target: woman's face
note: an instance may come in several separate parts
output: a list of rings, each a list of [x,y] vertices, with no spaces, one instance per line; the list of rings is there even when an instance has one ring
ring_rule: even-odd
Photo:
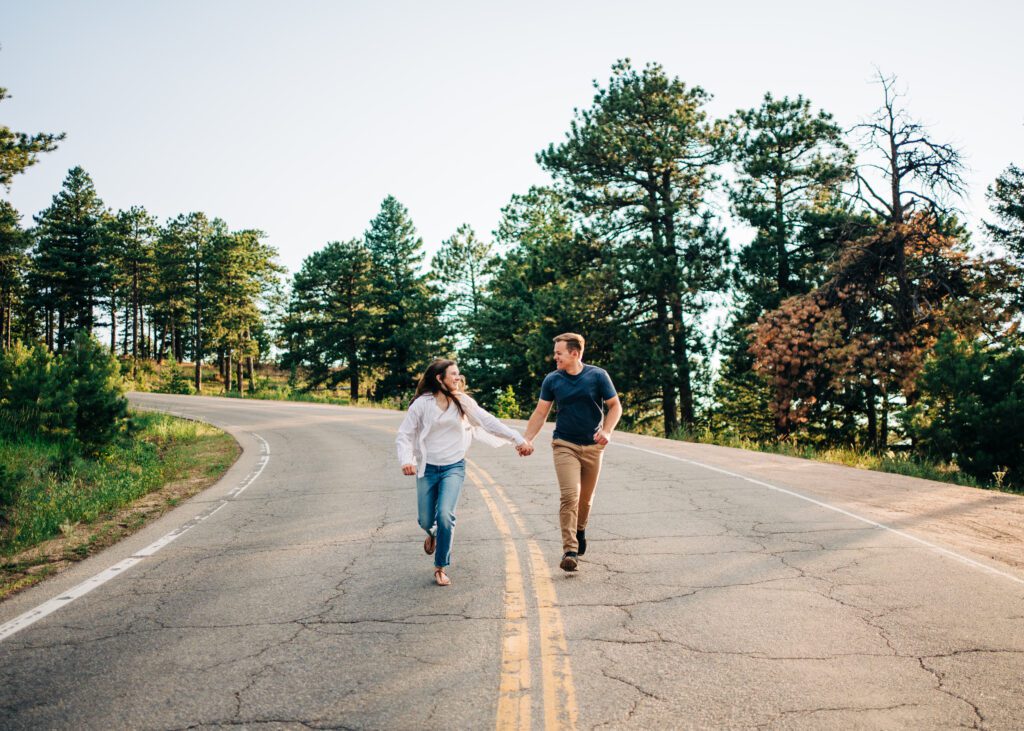
[[[441,381],[447,390],[454,392],[460,391],[462,387],[463,379],[458,368],[457,364],[452,364],[445,370],[444,375]]]

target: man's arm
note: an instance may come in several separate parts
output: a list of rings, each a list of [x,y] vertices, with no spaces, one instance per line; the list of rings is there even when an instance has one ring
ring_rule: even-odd
[[[596,444],[608,444],[612,433],[621,417],[622,413],[622,406],[619,398],[617,396],[604,402],[608,408],[602,425],[594,437]]]
[[[538,403],[529,420],[524,436],[528,443],[532,443],[533,438],[539,433],[545,423],[551,409],[553,402],[541,399]]]

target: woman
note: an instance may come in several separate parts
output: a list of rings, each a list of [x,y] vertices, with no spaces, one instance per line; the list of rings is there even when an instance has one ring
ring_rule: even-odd
[[[456,516],[455,511],[465,475],[465,454],[474,435],[495,446],[510,442],[516,443],[518,449],[526,442],[521,435],[503,424],[481,407],[461,389],[463,381],[456,362],[439,358],[429,365],[419,381],[414,399],[399,429],[396,442],[403,475],[417,475],[418,523],[428,533],[424,543],[425,553],[434,555],[434,579],[439,586],[448,586],[451,582],[445,571],[450,561],[450,553]]]

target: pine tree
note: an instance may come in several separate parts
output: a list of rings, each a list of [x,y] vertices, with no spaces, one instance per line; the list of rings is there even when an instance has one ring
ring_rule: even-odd
[[[323,249],[307,257],[294,278],[291,298],[283,334],[288,344],[281,363],[284,368],[304,367],[308,369],[307,390],[321,386],[334,388],[347,379],[350,399],[354,402],[359,398],[359,389],[368,366],[366,362],[369,335],[375,314],[372,308],[372,265],[370,253],[361,240],[352,240],[344,242],[331,242]]]
[[[81,328],[91,333],[95,323],[95,310],[104,289],[106,270],[102,257],[103,243],[102,220],[104,209],[90,176],[79,166],[70,170],[64,181],[62,192],[55,195],[50,206],[35,217],[37,242],[33,260],[33,288],[37,301],[48,313],[47,341],[50,347],[60,351],[71,341],[73,330]],[[54,315],[56,319],[56,338],[51,337]]]
[[[208,284],[204,294],[206,301],[204,309],[212,344],[218,346],[225,359],[225,391],[231,390],[231,365],[235,367],[234,382],[239,394],[243,389],[242,369],[244,364],[249,376],[251,391],[253,384],[253,361],[257,354],[257,342],[253,337],[253,331],[260,326],[262,315],[259,303],[273,287],[282,268],[275,262],[276,250],[263,242],[264,233],[257,230],[228,231],[222,221],[215,220],[212,227],[215,232],[205,256],[205,277]]]
[[[30,243],[30,237],[20,226],[21,217],[13,207],[5,201],[0,201],[0,350],[7,350],[12,346],[17,310],[22,303],[24,292],[24,279],[27,271],[28,261],[27,251]]]
[[[156,325],[155,337],[159,342],[152,345],[158,364],[169,353],[176,362],[181,362],[183,334],[189,326],[191,297],[194,287],[192,276],[193,272],[191,252],[185,234],[188,217],[181,214],[160,229],[154,248],[155,278],[150,294],[152,302],[151,322]]]
[[[443,303],[427,278],[418,271],[424,257],[422,240],[418,237],[407,210],[391,195],[383,200],[379,214],[372,220],[364,236],[373,267],[373,307],[379,314],[371,335],[370,357],[381,375],[374,394],[378,400],[407,393],[415,386],[418,375],[432,358],[442,355],[446,347],[443,343],[445,333],[440,321]]]
[[[1015,300],[1018,315],[1024,314],[1024,288],[1021,281],[1024,277],[1024,171],[1012,163],[988,189],[987,195],[991,209],[996,218],[996,223],[986,223],[986,229],[993,241],[1004,248],[1011,264],[1015,271],[1010,296]]]
[[[108,224],[108,254],[114,274],[112,278],[112,288],[120,297],[125,309],[124,325],[125,335],[124,355],[131,355],[133,361],[140,357],[141,328],[148,291],[152,286],[155,273],[155,240],[159,230],[155,219],[142,207],[135,206],[127,210],[119,211]]]

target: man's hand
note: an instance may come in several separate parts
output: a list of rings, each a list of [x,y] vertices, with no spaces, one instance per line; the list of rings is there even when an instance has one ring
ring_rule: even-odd
[[[594,434],[594,440],[596,444],[606,445],[610,442],[611,436],[611,432],[600,429]]]
[[[527,441],[522,444],[515,447],[517,451],[521,457],[525,457],[529,456],[533,453],[534,449],[531,441]]]
[[[406,464],[402,465],[402,475],[410,476],[414,476],[416,473],[416,469],[415,465],[411,464]]]

